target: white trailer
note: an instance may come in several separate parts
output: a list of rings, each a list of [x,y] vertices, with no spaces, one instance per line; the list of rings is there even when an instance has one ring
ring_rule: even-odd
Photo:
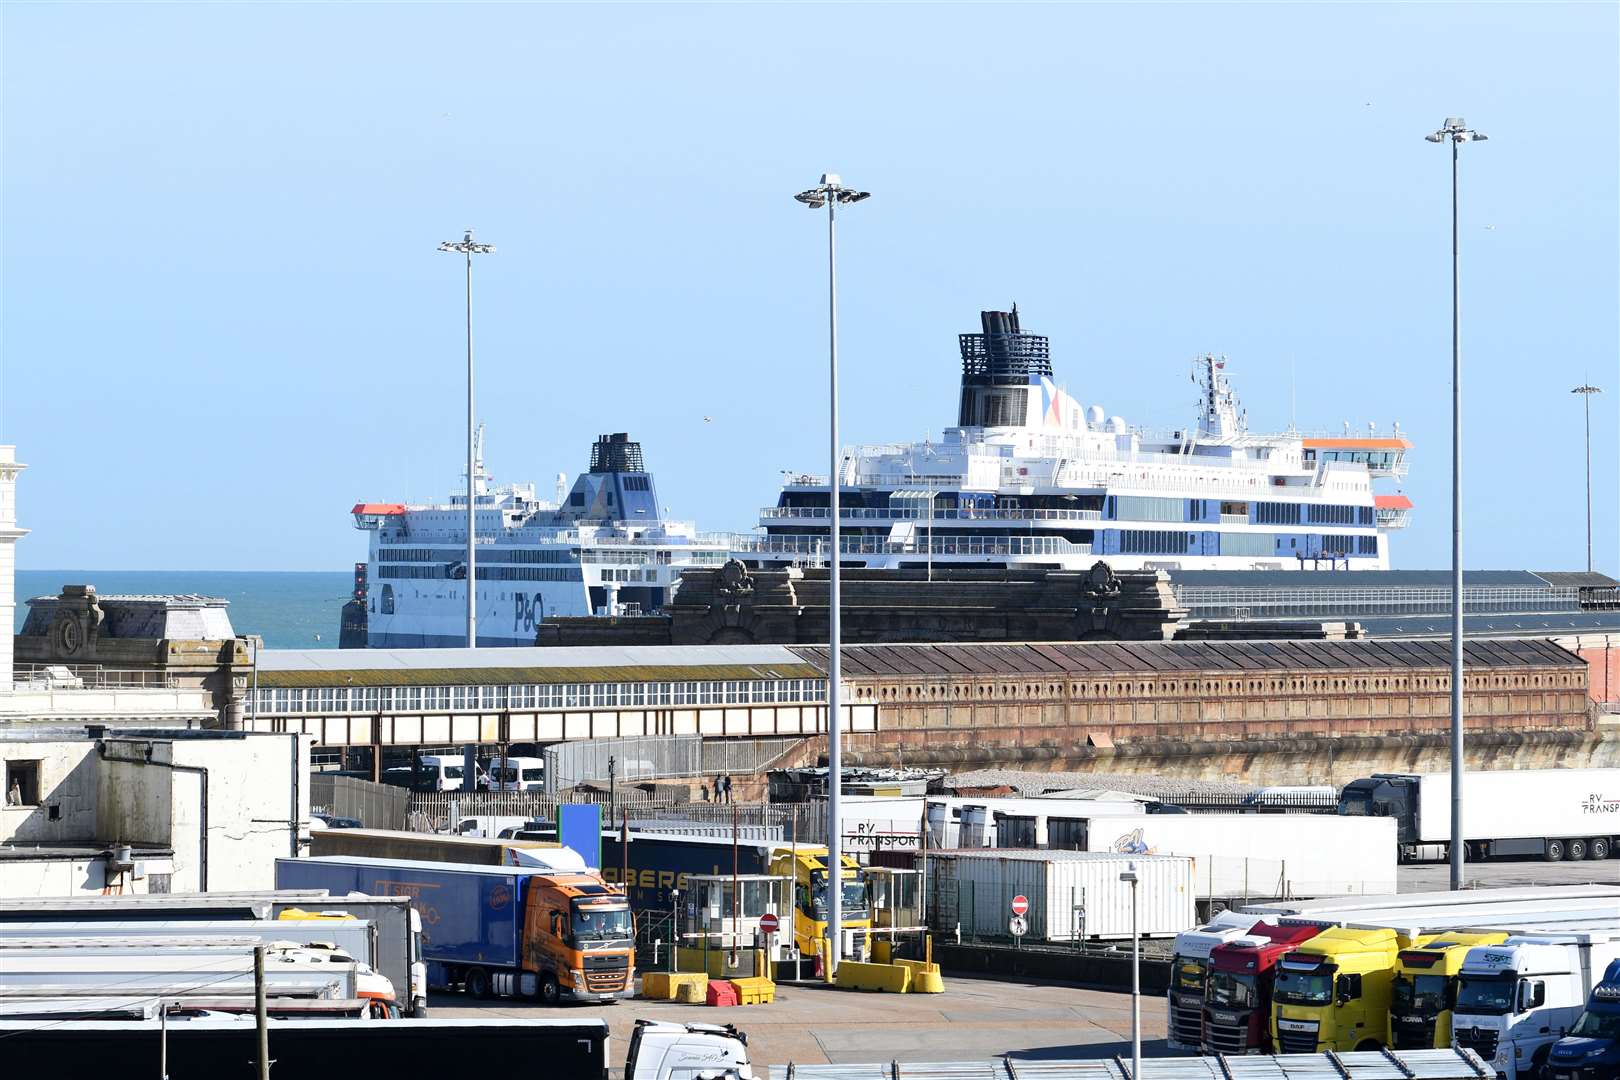
[[[1257,897],[1326,896],[1393,893],[1396,889],[1395,823],[1384,819],[1305,814],[1140,814],[1091,818],[1085,837],[1085,850],[1130,855],[1155,853],[1191,856],[1195,861],[1197,894],[1206,900],[1246,900]]]
[[[1003,849],[981,850],[959,849],[928,858],[935,927],[977,937],[1010,938],[1011,902],[1019,894],[1027,898],[1027,935],[1031,941],[1075,941],[1087,939],[1129,939],[1132,931],[1132,887],[1119,876],[1134,865],[1139,881],[1136,887],[1137,927],[1142,937],[1173,937],[1196,922],[1192,860],[1181,856],[1153,855],[1130,857],[1088,852]]]
[[[1499,856],[1528,855],[1553,860],[1607,859],[1620,853],[1620,768],[1475,771],[1465,772],[1463,790],[1463,828],[1468,858],[1477,861]],[[1379,774],[1347,783],[1340,796],[1339,812],[1342,816],[1391,818],[1398,823],[1397,839],[1402,860],[1448,859],[1451,834],[1451,786],[1449,773],[1428,774]]]
[[[267,943],[282,942],[314,948],[328,947],[379,971],[377,932],[373,923],[362,919],[170,920],[88,920],[82,921],[0,922],[0,947],[11,941],[60,939],[79,941],[182,940],[204,945],[214,941],[250,939]]]

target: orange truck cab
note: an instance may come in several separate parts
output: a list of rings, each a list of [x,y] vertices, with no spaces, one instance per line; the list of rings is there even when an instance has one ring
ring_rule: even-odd
[[[534,875],[528,882],[522,939],[522,963],[516,992],[552,1004],[562,1001],[603,1002],[630,996],[633,990],[635,929],[624,891],[606,883],[593,872]],[[497,984],[496,993],[506,990]]]

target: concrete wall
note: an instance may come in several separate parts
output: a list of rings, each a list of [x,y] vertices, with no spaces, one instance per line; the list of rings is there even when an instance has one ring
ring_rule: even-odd
[[[299,854],[309,840],[308,742],[297,735],[263,735],[234,738],[106,739],[101,753],[94,738],[0,741],[0,758],[41,761],[41,805],[0,808],[0,844],[9,841],[105,848],[119,842],[173,849],[170,891],[260,889],[274,886],[274,859]],[[47,861],[0,858],[0,895],[48,895],[102,888],[101,862],[79,854]],[[125,881],[125,890],[146,891],[143,883]],[[183,767],[206,769],[206,808],[203,775]],[[202,853],[207,846],[207,876],[204,882]]]

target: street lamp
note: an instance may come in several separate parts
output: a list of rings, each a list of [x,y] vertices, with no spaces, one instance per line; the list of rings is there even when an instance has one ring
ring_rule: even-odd
[[[840,820],[841,756],[839,720],[841,611],[840,598],[840,448],[838,416],[837,309],[836,270],[836,206],[866,200],[871,194],[845,187],[838,174],[823,174],[818,186],[795,195],[795,199],[815,211],[825,207],[828,213],[828,302],[830,390],[829,433],[830,470],[828,479],[829,497],[829,603],[828,722],[828,923],[830,950],[825,972],[830,980],[834,976],[841,949],[842,881]]]
[[[442,242],[436,250],[465,254],[466,263],[467,414],[467,541],[466,564],[467,599],[467,648],[475,648],[477,635],[476,530],[475,505],[476,478],[475,465],[474,370],[472,328],[472,254],[492,254],[495,250],[493,245],[473,241],[473,230],[468,228],[461,242]]]
[[[1450,886],[1454,891],[1463,887],[1464,838],[1462,821],[1463,799],[1463,579],[1461,549],[1462,527],[1460,295],[1459,286],[1458,175],[1459,148],[1462,143],[1486,141],[1488,136],[1468,128],[1463,118],[1447,118],[1443,127],[1424,137],[1432,143],[1450,142],[1452,167],[1452,410],[1453,418],[1452,539],[1451,730],[1451,801]]]
[[[1132,1061],[1131,1076],[1134,1080],[1141,1075],[1140,1016],[1140,955],[1138,929],[1138,878],[1135,861],[1129,863],[1127,869],[1119,875],[1119,880],[1130,884],[1131,894],[1132,967],[1132,1023],[1131,1027]]]
[[[1582,395],[1585,415],[1585,463],[1586,485],[1586,529],[1587,573],[1593,572],[1592,537],[1591,461],[1590,444],[1590,403],[1591,395],[1602,392],[1600,388],[1587,383],[1575,388],[1570,392]]]

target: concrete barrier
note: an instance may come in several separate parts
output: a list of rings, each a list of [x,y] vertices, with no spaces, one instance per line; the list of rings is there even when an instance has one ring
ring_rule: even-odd
[[[903,993],[910,991],[912,974],[910,968],[897,964],[877,964],[846,960],[839,963],[836,972],[835,985],[840,989],[851,989]]]
[[[646,999],[673,1001],[679,999],[681,986],[691,986],[696,988],[694,992],[697,999],[702,1000],[706,991],[708,976],[702,973],[647,972],[642,975],[642,997]]]
[[[898,966],[905,967],[911,971],[910,993],[940,993],[945,989],[940,964],[916,960],[900,959],[893,962]]]

